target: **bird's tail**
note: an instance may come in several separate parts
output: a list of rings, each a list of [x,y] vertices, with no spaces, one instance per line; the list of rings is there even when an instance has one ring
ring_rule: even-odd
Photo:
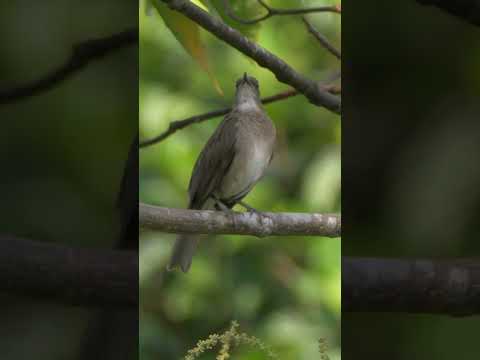
[[[179,266],[184,273],[188,272],[192,262],[192,258],[195,252],[199,239],[198,235],[190,234],[183,234],[178,236],[174,245],[170,261],[167,267],[169,271],[174,269]]]

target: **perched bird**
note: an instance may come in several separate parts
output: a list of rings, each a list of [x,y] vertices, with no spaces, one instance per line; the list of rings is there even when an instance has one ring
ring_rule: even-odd
[[[260,97],[258,81],[246,74],[236,82],[236,91],[235,100],[231,112],[226,115],[206,144],[195,163],[189,185],[189,209],[208,209],[227,210],[233,207],[238,202],[250,210],[254,210],[241,202],[263,175],[272,158],[276,134],[274,125],[263,109]],[[178,267],[185,273],[189,270],[198,241],[198,235],[190,234],[181,234],[176,240],[168,267],[169,270]]]

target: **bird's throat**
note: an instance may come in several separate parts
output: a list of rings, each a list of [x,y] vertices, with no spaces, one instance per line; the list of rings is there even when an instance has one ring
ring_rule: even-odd
[[[259,105],[257,103],[254,98],[247,98],[249,99],[245,99],[239,103],[236,107],[237,110],[241,112],[260,111]]]

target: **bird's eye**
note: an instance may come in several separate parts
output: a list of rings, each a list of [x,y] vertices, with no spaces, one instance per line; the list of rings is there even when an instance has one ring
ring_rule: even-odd
[[[241,81],[239,80],[237,81],[236,82],[236,86],[238,89],[239,84],[240,86]]]
[[[252,78],[252,82],[254,86],[258,89],[259,87],[258,81],[254,78]]]

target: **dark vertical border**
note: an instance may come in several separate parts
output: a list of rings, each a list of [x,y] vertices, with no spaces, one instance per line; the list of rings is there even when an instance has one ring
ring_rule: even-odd
[[[0,4],[0,53],[0,179],[0,315],[2,322],[0,346],[4,360],[24,358],[75,359],[138,359],[138,353],[138,7],[138,3],[129,1],[115,2],[64,4],[23,1]]]
[[[473,289],[479,284],[478,261],[473,260],[480,254],[478,224],[480,209],[480,180],[477,155],[480,150],[479,106],[478,97],[480,86],[478,65],[479,9],[477,1],[402,1],[392,2],[347,0],[342,2],[343,115],[342,120],[342,200],[343,226],[342,249],[343,262],[342,301],[342,359],[448,359],[453,358],[474,359],[477,341],[472,329],[479,326],[478,311],[478,292]],[[458,271],[470,275],[467,281],[455,277]]]

